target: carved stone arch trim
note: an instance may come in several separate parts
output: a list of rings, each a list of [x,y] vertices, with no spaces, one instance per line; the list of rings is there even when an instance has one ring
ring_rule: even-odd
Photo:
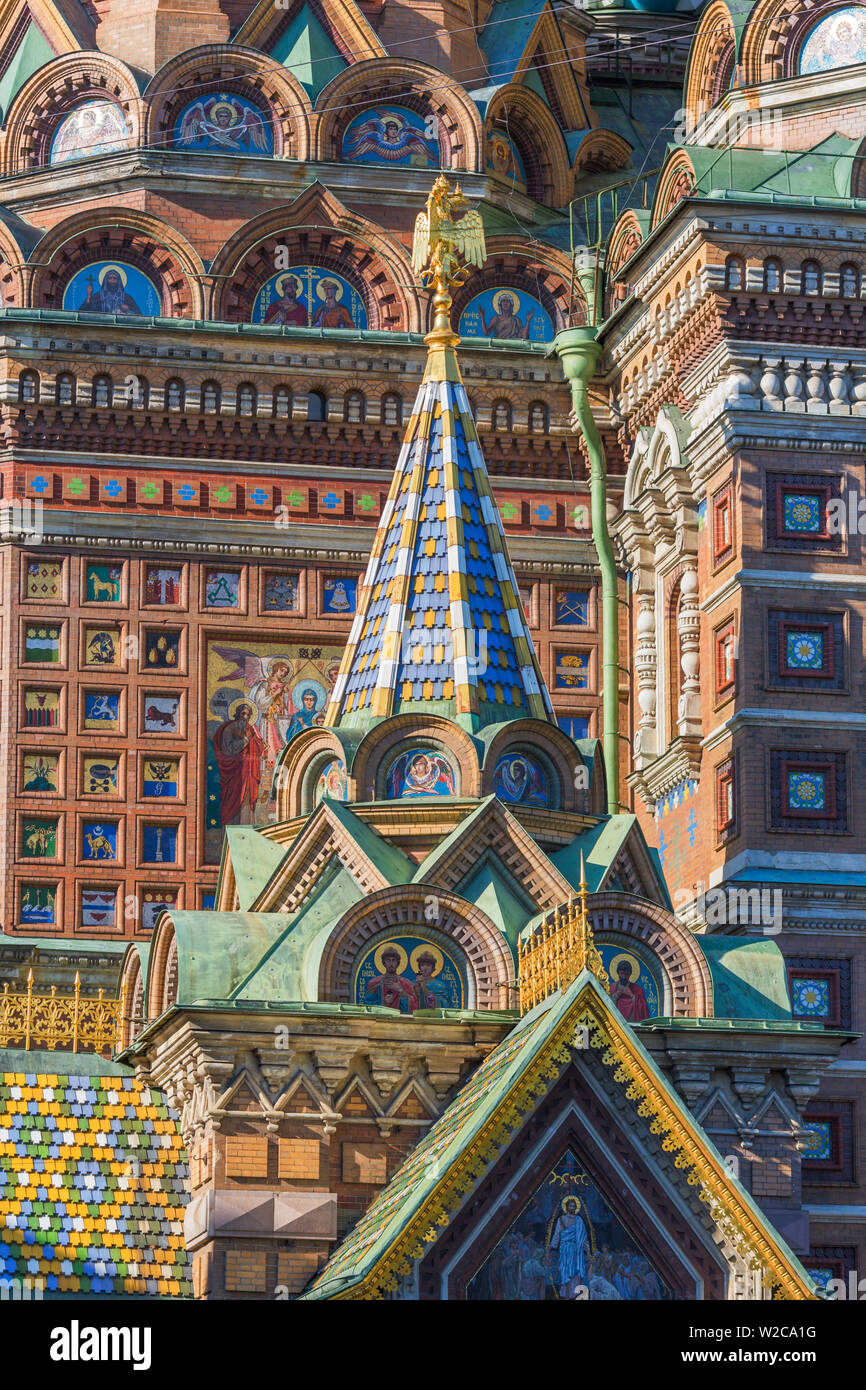
[[[671,155],[659,179],[654,200],[651,221],[651,229],[655,228],[681,200],[691,195],[696,187],[696,175],[690,158],[685,149],[680,148]]]
[[[440,70],[410,58],[371,58],[355,63],[332,79],[319,95],[315,108],[319,118],[314,158],[327,162],[341,162],[343,136],[350,122],[365,109],[384,102],[404,106],[423,117],[435,116],[438,124],[441,167],[473,172],[481,169],[483,156],[481,122],[477,106],[464,89]]]
[[[609,129],[597,128],[588,132],[580,142],[571,168],[575,181],[586,174],[618,170],[628,167],[632,153],[632,147],[624,137]]]
[[[552,248],[539,250],[514,236],[490,236],[487,240],[487,259],[483,268],[469,277],[465,284],[454,292],[453,323],[457,324],[464,309],[475,296],[500,286],[511,286],[537,298],[551,317],[555,332],[566,326],[585,323],[585,303],[577,287],[572,284],[571,266],[568,257]]]
[[[578,790],[576,783],[577,770],[587,768],[580,751],[569,737],[556,726],[535,720],[515,720],[499,731],[487,747],[482,767],[482,797],[494,793],[494,774],[497,763],[508,751],[538,753],[551,769],[558,784],[551,802],[551,809],[585,813],[589,812],[589,787]]]
[[[314,764],[323,761],[326,754],[341,759],[348,766],[346,751],[335,734],[327,729],[318,727],[300,732],[281,753],[274,768],[274,781],[276,785],[276,820],[280,821],[308,814],[314,809],[310,784]],[[348,799],[354,799],[348,786]]]
[[[32,308],[55,307],[69,281],[77,271],[98,260],[120,260],[136,266],[155,283],[162,296],[164,316],[199,318],[204,316],[202,284],[204,269],[199,255],[182,235],[160,218],[148,213],[124,207],[103,206],[73,215],[50,229],[39,242],[33,254],[36,264],[30,288],[30,299]]]
[[[664,979],[663,1017],[713,1017],[713,987],[709,966],[692,933],[678,922],[674,915],[663,907],[616,892],[604,892],[591,895],[588,905],[588,916],[596,941],[608,935],[616,935],[643,944],[646,950],[658,960]]]
[[[686,74],[684,104],[692,125],[696,124],[708,110],[717,104],[725,90],[725,74],[729,85],[736,59],[736,35],[730,10],[726,0],[713,0],[702,15],[691,45]]]
[[[19,241],[12,229],[0,219],[0,305],[4,306],[23,307],[26,300],[26,285],[28,274],[26,266],[27,250]],[[34,229],[34,244],[40,234],[39,229]]]
[[[138,943],[131,943],[125,952],[120,973],[120,992],[123,999],[125,990],[125,1008],[121,1019],[120,1036],[120,1051],[130,1045],[141,1030],[146,1020],[145,997],[145,973]]]
[[[122,109],[129,131],[129,149],[141,144],[144,118],[143,105],[138,83],[131,69],[122,61],[107,54],[92,52],[77,52],[63,55],[39,68],[17,93],[9,109],[0,170],[6,175],[47,164],[49,147],[59,120],[82,102],[99,99],[112,100]]]
[[[359,953],[373,937],[401,929],[435,941],[437,935],[457,947],[467,962],[468,1008],[501,1009],[510,1008],[515,976],[515,966],[510,947],[499,928],[479,908],[452,892],[420,884],[390,887],[367,897],[349,909],[335,926],[325,946],[319,966],[318,998],[334,1002],[351,1002],[352,973]],[[431,893],[437,900],[436,932],[432,933],[426,915]]]
[[[529,196],[551,207],[564,207],[573,196],[573,177],[567,151],[561,130],[548,106],[534,90],[516,81],[500,89],[490,101],[485,117],[485,133],[491,133],[495,129],[505,130],[514,138],[523,159],[527,175]]]
[[[369,328],[417,332],[424,326],[419,293],[413,279],[409,254],[405,247],[362,216],[348,210],[320,185],[312,186],[287,208],[267,211],[240,228],[219,251],[210,268],[214,286],[212,318],[232,322],[250,320],[256,295],[274,273],[277,245],[288,246],[289,264],[299,262],[319,265],[340,275],[351,283],[366,307]]]
[[[759,0],[750,17],[740,44],[740,68],[743,86],[751,86],[796,75],[801,47],[809,31],[823,18],[834,11],[844,7],[844,0]]]
[[[224,92],[244,97],[264,110],[270,121],[275,156],[309,161],[311,147],[309,98],[301,83],[275,59],[257,50],[230,45],[214,44],[185,51],[165,64],[153,78],[145,91],[147,104],[147,144],[156,149],[172,149],[174,127],[179,113],[194,97]]]
[[[176,1001],[178,984],[178,949],[174,923],[170,915],[164,915],[156,928],[149,963],[147,979],[147,1019],[151,1020],[157,1017]]]
[[[402,747],[414,742],[419,744],[428,742],[450,754],[455,761],[460,783],[457,795],[477,798],[480,794],[480,774],[478,750],[470,735],[450,720],[437,716],[422,716],[409,713],[395,716],[374,727],[358,747],[352,768],[358,801],[384,800],[384,781],[387,768]]]

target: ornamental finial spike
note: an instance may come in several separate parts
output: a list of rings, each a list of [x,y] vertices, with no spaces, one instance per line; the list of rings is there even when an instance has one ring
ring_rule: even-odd
[[[433,290],[433,326],[426,340],[432,351],[436,346],[453,349],[460,340],[450,327],[451,289],[463,283],[471,266],[481,267],[486,259],[486,250],[483,223],[479,211],[469,209],[458,215],[468,204],[457,184],[452,191],[445,174],[440,174],[434,182],[424,211],[418,214],[415,224],[412,258],[412,268],[416,276]]]

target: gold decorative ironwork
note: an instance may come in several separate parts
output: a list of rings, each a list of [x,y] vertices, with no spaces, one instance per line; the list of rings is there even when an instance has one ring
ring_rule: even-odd
[[[584,861],[581,854],[581,877],[577,899],[573,898],[547,916],[528,940],[518,942],[520,1011],[523,1015],[553,993],[566,987],[574,981],[583,969],[587,969],[606,990],[609,985],[609,978],[595,943],[587,912],[587,890]]]
[[[36,1049],[103,1052],[121,1046],[123,1026],[126,1010],[126,982],[124,978],[120,999],[104,998],[104,990],[100,988],[97,997],[81,994],[80,976],[76,971],[73,994],[58,996],[56,986],[52,986],[49,994],[35,992],[33,986],[33,969],[28,972],[26,993],[11,993],[7,982],[0,996],[0,1047],[21,1047],[25,1050]]]

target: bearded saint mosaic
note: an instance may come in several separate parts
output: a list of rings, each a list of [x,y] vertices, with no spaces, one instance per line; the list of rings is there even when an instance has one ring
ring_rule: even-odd
[[[472,299],[460,315],[458,331],[462,337],[482,337],[513,340],[548,341],[554,337],[553,322],[540,301],[525,292],[506,287],[500,287],[483,292]]]
[[[549,805],[549,793],[548,780],[540,766],[535,760],[522,753],[506,755],[498,760],[494,772],[494,793],[501,800],[508,802],[544,806]]]
[[[398,106],[389,105],[364,111],[355,117],[346,128],[342,144],[342,156],[344,160],[357,163],[403,164],[424,167],[438,167],[440,160],[438,139],[429,133],[428,123],[414,111]]]
[[[568,1150],[510,1224],[467,1285],[468,1300],[573,1301],[635,1301],[668,1299],[670,1293],[633,1237],[573,1153]]]
[[[161,296],[155,285],[137,268],[121,262],[94,262],[78,271],[68,283],[63,293],[62,308],[71,311],[146,316],[159,316],[162,311]]]
[[[314,266],[294,266],[271,277],[257,294],[252,313],[252,322],[279,326],[296,326],[332,328],[367,328],[366,308],[360,296],[348,281],[332,271]]]
[[[639,956],[617,944],[597,943],[604,967],[609,977],[609,994],[625,1021],[635,1023],[659,1015],[661,992],[660,986],[655,974]]]
[[[464,998],[463,982],[456,964],[438,945],[412,936],[395,936],[370,947],[361,958],[355,974],[355,1002],[359,1004],[376,1004],[397,1009],[406,1015],[423,1009],[462,1008]]]
[[[443,755],[432,749],[413,748],[403,753],[391,764],[386,777],[386,797],[392,799],[455,794],[454,771]]]
[[[339,668],[340,647],[300,647],[287,643],[253,642],[241,647],[228,646],[217,640],[208,645],[206,685],[207,717],[206,831],[205,840],[207,862],[219,861],[224,826],[234,824],[265,824],[273,821],[276,807],[273,784],[274,767],[281,752],[301,731],[323,724],[326,704]]]
[[[183,149],[208,150],[225,153],[257,153],[267,155],[273,154],[273,139],[270,119],[249,101],[235,94],[221,93],[189,102],[181,111],[174,126],[174,144]]]
[[[54,165],[67,161],[112,153],[127,147],[129,134],[123,111],[113,102],[98,98],[78,106],[61,120],[52,138],[49,153],[49,164]]]

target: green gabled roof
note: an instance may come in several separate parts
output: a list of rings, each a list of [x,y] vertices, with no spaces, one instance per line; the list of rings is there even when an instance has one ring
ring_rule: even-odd
[[[449,1211],[472,1190],[466,1176],[487,1166],[508,1143],[507,1133],[515,1126],[514,1111],[530,1114],[543,1090],[537,1068],[527,1075],[543,1049],[550,1045],[541,1073],[550,1087],[560,1073],[564,1049],[573,1043],[573,1028],[580,1017],[593,1018],[611,1044],[623,1048],[638,1063],[626,1096],[636,1109],[642,1094],[654,1096],[687,1139],[675,1145],[686,1159],[679,1181],[686,1182],[685,1170],[699,1161],[734,1207],[743,1231],[748,1228],[754,1251],[770,1249],[777,1263],[802,1289],[800,1298],[814,1294],[814,1283],[740,1183],[731,1175],[723,1159],[630,1026],[623,1021],[594,976],[584,969],[564,991],[555,993],[526,1015],[487,1057],[336,1250],[302,1298],[308,1300],[346,1297],[356,1286],[375,1281],[377,1266],[394,1267],[394,1255],[417,1259],[424,1243],[431,1239],[433,1207],[427,1203],[434,1197]],[[676,1182],[677,1169],[671,1156],[669,1177]],[[450,1180],[457,1171],[463,1175],[455,1188]],[[528,1089],[520,1090],[525,1075]],[[497,1132],[497,1113],[503,1117]],[[448,1218],[436,1222],[447,1227]]]
[[[171,916],[178,944],[178,978],[177,1005],[191,1004],[200,999],[228,999],[286,928],[286,914],[272,913],[198,911],[172,911]]]
[[[535,904],[528,907],[526,896],[508,873],[487,855],[474,874],[460,885],[460,896],[480,908],[502,931],[512,948],[516,950],[516,943],[522,929],[536,912]]]
[[[414,870],[413,882],[424,882],[431,876],[436,866],[472,824],[482,818],[486,810],[497,799],[493,793],[481,800],[478,804],[425,858]]]
[[[375,865],[391,885],[410,883],[415,875],[415,865],[402,851],[381,836],[378,832],[359,817],[345,804],[326,797],[322,799],[356,844]]]
[[[490,83],[504,84],[512,80],[538,22],[541,10],[545,8],[545,3],[539,4],[537,0],[501,0],[492,7],[478,39],[478,44],[487,62]]]
[[[636,816],[630,812],[604,818],[585,830],[567,845],[550,856],[551,861],[560,873],[577,889],[580,885],[582,855],[585,866],[587,887],[590,892],[598,891],[617,856],[629,838],[634,835],[638,837],[651,865],[663,903],[669,907],[670,900],[657,853],[647,845]]]
[[[703,933],[694,937],[708,963],[713,983],[713,1001],[714,1017],[741,1020],[790,1021],[792,1017],[784,958],[776,942],[763,938]]]
[[[324,946],[334,926],[350,906],[363,899],[364,893],[351,874],[336,859],[299,910],[290,916],[280,914],[284,929],[233,992],[233,1001],[316,1001],[318,997],[318,969]]]
[[[225,833],[223,859],[229,858],[232,866],[240,909],[245,912],[260,895],[286,856],[287,847],[265,836],[250,826],[227,826]]]
[[[347,67],[347,62],[341,55],[308,5],[302,5],[270,50],[270,55],[296,77],[314,103],[325,86]]]
[[[0,118],[4,123],[12,101],[17,93],[27,80],[41,67],[50,61],[56,56],[51,46],[38,26],[32,20],[28,25],[12,57],[0,79]]]

